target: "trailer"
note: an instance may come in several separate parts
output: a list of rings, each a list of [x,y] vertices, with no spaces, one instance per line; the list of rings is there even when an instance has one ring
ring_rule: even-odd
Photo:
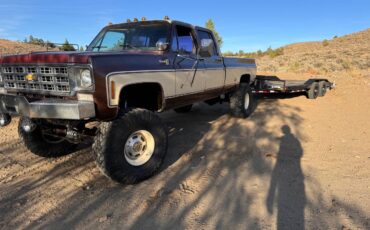
[[[314,99],[325,96],[326,92],[334,88],[335,84],[324,78],[319,78],[317,77],[306,80],[283,80],[275,76],[258,75],[252,87],[252,91],[255,95],[259,95],[265,97],[280,95],[283,96],[306,95],[308,99]]]

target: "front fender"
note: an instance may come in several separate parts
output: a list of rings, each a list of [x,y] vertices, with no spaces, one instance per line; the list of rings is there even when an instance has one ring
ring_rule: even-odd
[[[134,71],[116,72],[108,74],[106,78],[107,94],[107,103],[108,107],[113,108],[118,107],[120,98],[120,94],[123,88],[130,85],[146,83],[155,83],[160,85],[163,91],[163,100],[168,97],[175,96],[175,71],[171,70],[151,70],[149,71]]]

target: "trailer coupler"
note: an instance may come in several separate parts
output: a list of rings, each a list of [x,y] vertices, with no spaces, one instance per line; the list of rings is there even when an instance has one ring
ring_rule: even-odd
[[[1,114],[0,112],[0,127],[4,127],[10,124],[11,122],[11,116],[8,114]]]

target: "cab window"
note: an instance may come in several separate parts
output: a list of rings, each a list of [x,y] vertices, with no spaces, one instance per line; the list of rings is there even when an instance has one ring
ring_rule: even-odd
[[[173,52],[177,52],[178,50],[178,43],[177,34],[176,30],[173,30],[172,37],[171,49]]]
[[[200,42],[200,44],[202,44],[202,40],[209,40],[209,39],[213,41],[213,48],[211,54],[211,56],[216,56],[218,55],[217,51],[216,44],[213,37],[211,33],[205,31],[199,30],[197,30],[197,34]]]
[[[192,30],[193,29],[182,26],[176,26],[177,40],[177,48],[179,53],[182,54],[195,54],[196,52],[196,50],[193,36],[192,35]]]

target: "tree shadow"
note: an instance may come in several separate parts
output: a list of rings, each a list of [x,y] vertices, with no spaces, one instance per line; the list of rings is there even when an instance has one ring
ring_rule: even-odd
[[[277,154],[277,160],[271,176],[270,186],[266,203],[268,211],[271,215],[273,211],[274,200],[277,199],[277,229],[305,229],[304,215],[304,211],[306,203],[305,187],[304,182],[304,177],[301,166],[301,159],[303,155],[303,149],[299,140],[291,131],[290,127],[285,124],[282,128],[283,136],[281,137],[279,150]]]
[[[268,217],[265,205],[269,189],[268,180],[277,181],[276,186],[270,186],[282,200],[287,199],[280,191],[289,193],[303,189],[303,197],[295,197],[295,202],[302,205],[291,204],[288,210],[296,209],[299,217],[292,216],[297,220],[303,215],[305,206],[311,210],[324,209],[324,201],[320,196],[322,189],[314,179],[305,179],[306,186],[311,186],[317,195],[309,199],[305,197],[304,176],[298,174],[290,178],[286,175],[271,180],[271,176],[284,174],[281,172],[275,173],[271,155],[278,152],[285,161],[295,162],[294,167],[284,163],[292,171],[299,171],[296,164],[301,156],[292,159],[283,152],[296,152],[290,148],[292,138],[283,143],[280,130],[282,125],[289,126],[298,143],[306,138],[301,132],[302,120],[300,107],[294,106],[273,99],[261,102],[253,115],[248,120],[232,118],[228,114],[228,105],[216,105],[212,107],[201,105],[196,106],[193,112],[183,115],[167,112],[161,115],[170,130],[168,155],[159,174],[139,184],[126,186],[119,185],[103,177],[95,166],[89,148],[60,159],[48,160],[32,157],[26,150],[16,151],[7,147],[3,150],[13,151],[12,156],[6,152],[1,156],[13,157],[25,167],[13,170],[22,174],[9,181],[0,181],[0,228],[55,229],[75,228],[132,229],[257,229],[274,227],[273,217]],[[364,212],[352,204],[346,204],[345,210],[357,213],[355,226],[364,226]],[[319,221],[318,228],[333,227],[332,222],[320,216],[311,219]],[[292,181],[294,177],[303,184],[292,182],[293,188],[283,180]],[[280,209],[278,196],[278,213],[284,216],[284,208]],[[331,215],[333,222],[341,223],[340,219]],[[342,207],[337,197],[337,208]],[[46,170],[42,165],[47,164]]]
[[[163,171],[170,167],[178,161],[182,156],[190,151],[202,138],[209,130],[211,127],[211,123],[221,116],[227,114],[228,110],[224,106],[219,106],[217,110],[204,104],[197,104],[193,106],[191,113],[181,114],[171,111],[161,114],[161,118],[165,121],[169,131],[169,146],[168,153],[161,167],[160,171]],[[205,112],[204,107],[210,109]]]

